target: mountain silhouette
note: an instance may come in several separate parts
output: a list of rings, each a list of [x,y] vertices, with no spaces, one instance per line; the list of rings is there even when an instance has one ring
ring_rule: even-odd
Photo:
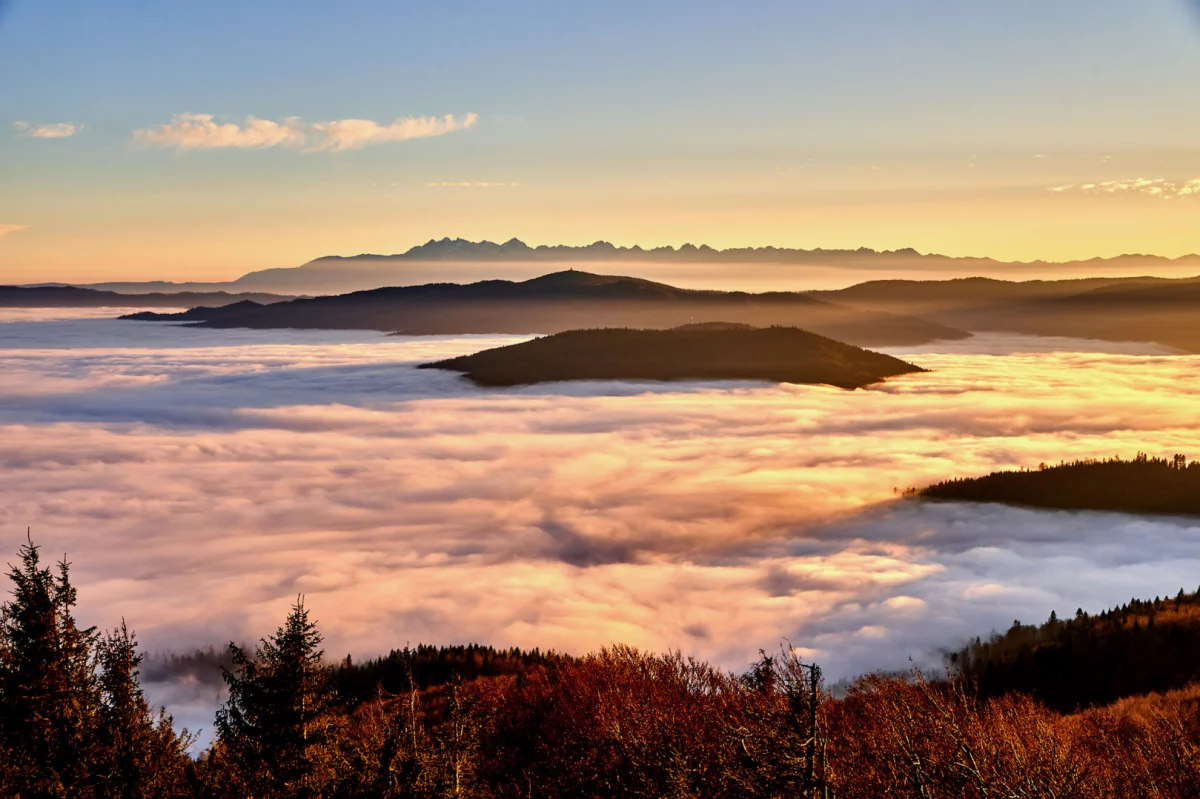
[[[849,389],[862,387],[896,376],[925,370],[896,358],[856,347],[792,327],[755,328],[738,324],[718,322],[692,324],[669,330],[642,330],[620,329],[575,330],[421,366],[463,372],[467,378],[482,386],[509,386],[573,380],[695,380],[740,379],[807,384],[823,384]]]
[[[414,335],[503,334],[549,334],[582,328],[628,328],[659,329],[716,319],[758,326],[799,326],[823,335],[860,346],[908,345],[969,336],[962,330],[912,317],[850,308],[798,293],[778,292],[757,294],[683,289],[642,279],[566,270],[519,282],[493,280],[467,284],[442,283],[380,289],[264,305],[247,301],[223,307],[198,307],[181,314],[138,313],[126,319],[191,322],[206,327],[233,328],[369,329]]]

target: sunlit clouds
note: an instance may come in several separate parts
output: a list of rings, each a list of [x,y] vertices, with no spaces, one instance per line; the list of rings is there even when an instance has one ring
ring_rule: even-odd
[[[1177,520],[911,503],[893,492],[935,480],[1065,457],[1200,451],[1195,357],[1093,353],[911,356],[933,370],[862,391],[787,385],[584,383],[493,392],[475,388],[454,374],[412,369],[415,363],[516,340],[503,337],[407,338],[323,331],[211,331],[85,319],[5,323],[0,361],[0,531],[12,552],[32,525],[37,542],[74,560],[88,622],[111,625],[124,616],[152,650],[255,638],[276,625],[289,600],[304,592],[328,635],[328,651],[366,656],[411,642],[480,642],[581,652],[616,640],[658,650],[677,647],[737,667],[786,636],[840,676],[874,668],[896,668],[1018,617],[1029,620],[1192,586],[1200,566],[1200,526]],[[992,353],[1025,349],[1020,338],[983,344]]]
[[[1200,193],[1200,178],[1180,182],[1159,178],[1138,178],[1123,180],[1113,180],[1096,183],[1068,184],[1053,187],[1048,190],[1054,193],[1073,193],[1093,195],[1142,195],[1166,200],[1184,198]]]
[[[181,150],[208,148],[259,148],[286,145],[301,147],[307,142],[307,136],[298,118],[289,118],[281,122],[248,118],[244,124],[215,122],[212,114],[186,114],[175,115],[170,122],[154,128],[135,130],[133,136],[135,144],[150,147],[174,147]]]
[[[55,139],[71,137],[83,129],[84,125],[69,122],[38,124],[25,121],[16,121],[13,126],[14,131],[19,135],[32,138],[49,139]]]
[[[381,124],[371,120],[349,119],[321,122],[306,122],[296,117],[289,117],[279,122],[249,117],[243,122],[217,122],[212,114],[185,113],[174,116],[170,122],[151,128],[134,130],[133,144],[144,147],[173,148],[180,150],[228,148],[267,148],[281,146],[310,151],[340,151],[360,149],[368,145],[439,136],[473,127],[478,121],[478,115],[399,118],[390,124]]]
[[[373,121],[353,119],[311,124],[310,137],[314,140],[311,149],[335,151],[357,149],[372,144],[438,136],[471,128],[478,122],[478,115],[469,112],[460,119],[454,116],[407,118],[398,119],[390,125],[381,125]]]

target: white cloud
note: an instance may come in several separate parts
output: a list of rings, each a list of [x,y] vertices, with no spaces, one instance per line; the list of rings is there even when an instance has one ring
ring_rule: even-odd
[[[66,552],[74,563],[84,621],[109,626],[126,617],[150,650],[254,639],[277,626],[296,592],[306,592],[334,657],[371,655],[405,643],[469,641],[579,652],[618,640],[657,650],[678,647],[736,669],[785,638],[827,667],[831,679],[873,668],[895,668],[1017,618],[1031,621],[1195,585],[1200,526],[1178,520],[893,501],[892,488],[1065,457],[1200,451],[1198,357],[1067,352],[997,355],[1013,348],[927,352],[912,359],[933,370],[855,393],[810,386],[584,383],[495,391],[479,389],[451,373],[411,369],[411,364],[519,340],[514,337],[392,337],[366,332],[208,330],[88,319],[32,323],[18,311],[2,310],[0,371],[0,558],[16,551],[29,524],[48,555]]]
[[[1166,200],[1183,198],[1200,193],[1200,178],[1181,182],[1158,178],[1132,178],[1134,179],[1114,180],[1094,183],[1068,184],[1051,187],[1047,190],[1056,193],[1073,193],[1089,195],[1141,195]]]
[[[360,149],[366,145],[438,136],[472,127],[479,121],[477,115],[471,112],[460,118],[456,116],[401,118],[389,125],[382,125],[371,120],[351,119],[322,122],[306,122],[296,117],[289,117],[279,122],[249,117],[243,123],[217,122],[211,114],[178,114],[168,123],[151,128],[135,130],[133,136],[135,145],[150,147],[172,147],[182,150],[190,149],[291,147],[311,151],[339,151]]]
[[[212,114],[194,114],[187,113],[174,116],[171,122],[154,128],[134,130],[134,143],[151,147],[174,147],[178,149],[219,148],[231,147],[240,148],[269,147],[284,144],[292,146],[304,146],[306,137],[296,118],[287,118],[281,124],[273,121],[248,118],[244,125],[232,123],[216,123]]]
[[[68,122],[43,124],[36,124],[25,121],[14,122],[13,128],[20,135],[33,138],[53,139],[70,137],[82,130],[84,126],[80,124]]]

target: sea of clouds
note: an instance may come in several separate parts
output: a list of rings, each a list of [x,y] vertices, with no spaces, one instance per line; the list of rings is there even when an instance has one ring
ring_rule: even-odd
[[[46,555],[72,560],[83,621],[110,628],[125,618],[149,651],[178,651],[255,639],[275,629],[300,593],[321,625],[330,657],[368,657],[410,643],[480,643],[582,652],[618,641],[658,651],[677,648],[737,669],[785,640],[824,665],[831,678],[937,661],[939,651],[1012,624],[1196,587],[1200,570],[1200,523],[1190,520],[918,502],[895,493],[939,479],[1074,457],[1200,452],[1200,358],[1147,346],[993,336],[896,352],[932,370],[859,391],[769,384],[577,383],[499,390],[477,388],[453,373],[412,368],[418,363],[520,340],[512,337],[392,337],[362,332],[206,330],[108,319],[92,310],[0,314],[0,544],[11,562],[29,527]],[[216,687],[160,684],[153,691],[191,726],[210,724]]]

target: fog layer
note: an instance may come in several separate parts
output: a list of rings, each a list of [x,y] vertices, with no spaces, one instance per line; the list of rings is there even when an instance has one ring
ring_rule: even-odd
[[[617,640],[659,651],[676,647],[734,668],[785,638],[840,676],[935,657],[938,649],[1010,624],[1195,587],[1200,569],[1200,522],[1032,511],[994,506],[926,505],[896,497],[895,490],[956,476],[1065,458],[1200,451],[1198,356],[1082,351],[1113,346],[1063,340],[1051,346],[1015,337],[978,339],[975,353],[927,346],[911,359],[932,370],[859,391],[794,385],[577,383],[498,391],[479,389],[452,373],[415,370],[412,365],[518,339],[490,337],[408,339],[360,333],[199,330],[88,318],[73,319],[37,320],[10,315],[0,331],[0,545],[13,554],[30,526],[48,555],[66,552],[74,563],[84,621],[110,627],[124,617],[149,649],[176,650],[257,638],[275,628],[298,593],[304,593],[334,655],[370,656],[407,643],[479,642],[582,652]]]

